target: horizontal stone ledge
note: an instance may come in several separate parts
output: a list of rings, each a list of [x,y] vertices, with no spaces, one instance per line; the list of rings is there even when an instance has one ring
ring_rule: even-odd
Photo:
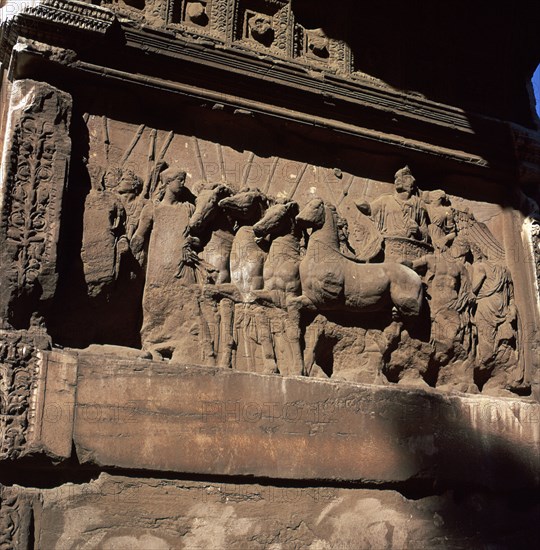
[[[405,481],[411,479],[430,479],[456,483],[475,483],[499,489],[540,486],[540,405],[526,400],[486,397],[391,386],[371,386],[337,381],[255,374],[211,367],[198,367],[139,359],[123,359],[97,354],[56,351],[44,353],[37,398],[35,419],[29,453],[45,452],[58,458],[68,458],[74,445],[81,464],[128,469],[299,480],[344,480],[381,483]]]
[[[400,548],[423,549],[452,548],[535,548],[540,511],[532,496],[521,495],[518,507],[511,498],[488,491],[473,490],[462,493],[458,500],[451,492],[411,499],[391,490],[323,487],[299,487],[249,483],[155,479],[102,474],[95,480],[83,484],[67,483],[52,488],[0,487],[4,518],[15,518],[17,529],[8,532],[12,537],[10,548],[29,548],[34,538],[37,548],[52,549],[83,548],[153,550],[169,548],[259,550],[296,548],[328,550]]]
[[[398,130],[386,126],[373,128],[362,126],[362,121],[351,122],[322,110],[316,114],[284,106],[270,105],[259,99],[246,98],[237,93],[224,93],[184,82],[167,80],[159,77],[131,73],[127,71],[81,60],[74,62],[66,55],[67,61],[61,61],[56,57],[48,57],[27,43],[13,52],[11,64],[13,78],[32,78],[47,73],[47,78],[59,85],[61,80],[66,78],[68,71],[73,80],[93,82],[97,79],[102,84],[106,81],[113,86],[133,86],[145,93],[167,94],[178,99],[187,98],[206,106],[223,105],[232,111],[243,110],[262,119],[285,121],[307,128],[318,128],[356,141],[369,151],[382,148],[388,152],[395,149],[405,155],[445,164],[453,170],[466,170],[480,176],[494,178],[500,183],[505,183],[514,176],[514,168],[510,157],[511,147],[504,151],[497,149],[508,136],[508,130],[502,122],[484,122],[479,124],[488,124],[492,130],[484,132],[483,142],[500,133],[500,137],[487,148],[492,152],[491,157],[479,152],[472,142],[457,138],[454,130],[446,125],[438,125],[432,121],[399,113],[399,117],[404,117],[404,125]],[[383,123],[393,111],[358,101],[352,107],[367,109]],[[435,138],[429,134],[429,127],[442,132],[446,137],[439,142],[429,142]],[[421,122],[427,125],[425,131],[420,134],[410,126]],[[314,104],[319,104],[321,97],[315,95]]]

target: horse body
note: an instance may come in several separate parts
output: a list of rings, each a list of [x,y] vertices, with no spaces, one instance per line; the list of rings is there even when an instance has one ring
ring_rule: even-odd
[[[232,251],[232,246],[234,237],[233,233],[223,229],[218,229],[212,232],[212,236],[205,246],[200,254],[201,258],[210,265],[214,267],[218,272],[215,282],[217,284],[227,283],[231,281],[230,268],[230,259]]]
[[[270,235],[272,239],[268,255],[263,268],[264,291],[271,293],[272,301],[281,307],[285,307],[288,296],[299,296],[301,289],[299,272],[300,254],[300,236],[295,221],[295,217],[298,212],[298,207],[296,203],[290,202],[285,204],[277,204],[268,209],[264,216],[253,228],[255,234],[259,239]]]
[[[265,290],[282,292],[287,295],[299,295],[301,287],[299,274],[300,252],[300,241],[293,235],[286,235],[275,238],[272,242],[271,247],[263,269],[264,286]]]
[[[231,280],[236,286],[242,295],[248,295],[252,291],[262,289],[264,285],[263,272],[264,264],[267,254],[257,241],[256,237],[253,231],[253,226],[242,226],[237,232],[232,243],[230,264],[231,274]]]
[[[421,278],[411,269],[401,264],[389,262],[377,264],[359,264],[344,256],[339,249],[339,245],[336,210],[317,199],[313,199],[297,217],[298,222],[313,228],[305,256],[300,263],[300,275],[303,297],[307,299],[307,303],[319,310],[341,310],[353,312],[372,312],[384,310],[393,306],[404,316],[419,316],[423,300],[423,292]]]
[[[260,219],[268,205],[268,200],[264,194],[256,190],[246,190],[222,200],[218,203],[240,226],[233,239],[230,257],[230,268],[231,282],[237,287],[244,299],[250,299],[252,290],[262,290],[264,285],[263,272],[264,263],[267,255],[264,245],[254,232],[253,227]]]

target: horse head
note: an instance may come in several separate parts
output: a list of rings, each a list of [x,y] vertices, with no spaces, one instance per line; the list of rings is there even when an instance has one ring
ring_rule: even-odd
[[[293,227],[296,216],[299,212],[299,205],[294,201],[286,201],[288,202],[279,203],[272,206],[267,210],[262,218],[253,226],[253,230],[256,237],[262,238],[268,235],[272,237],[280,236],[293,232]]]
[[[311,228],[315,230],[321,229],[329,221],[328,216],[329,213],[336,224],[337,220],[337,210],[333,205],[326,203],[321,198],[314,198],[307,203],[307,204],[296,217],[296,220],[301,227],[306,228]]]
[[[233,192],[231,188],[225,185],[219,183],[204,186],[198,194],[195,204],[195,210],[190,219],[189,225],[191,234],[200,233],[213,221],[220,212],[220,208],[219,204],[221,200],[231,196]]]
[[[233,195],[219,201],[219,206],[225,210],[234,219],[240,224],[247,225],[254,225],[262,216],[268,207],[270,202],[268,197],[258,189],[245,189]]]

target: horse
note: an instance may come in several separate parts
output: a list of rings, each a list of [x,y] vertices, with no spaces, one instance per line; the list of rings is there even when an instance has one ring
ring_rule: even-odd
[[[269,205],[269,201],[265,194],[258,190],[247,189],[221,200],[218,204],[224,211],[234,219],[239,227],[233,240],[230,258],[230,271],[231,281],[239,291],[243,301],[252,301],[252,291],[262,289],[264,285],[263,274],[263,268],[267,255],[267,247],[265,242],[257,238],[252,227],[259,221]]]
[[[312,199],[300,212],[295,219],[299,226],[306,229],[312,228],[305,255],[300,262],[299,268],[301,295],[289,301],[288,306],[289,317],[297,323],[298,330],[291,333],[291,344],[295,350],[300,347],[300,310],[305,309],[317,312],[331,312],[364,313],[390,310],[394,307],[398,314],[405,318],[419,316],[423,303],[423,288],[420,276],[410,268],[398,263],[385,262],[377,264],[360,263],[345,255],[340,250],[339,227],[339,217],[334,206],[326,203],[319,199]],[[294,367],[296,374],[306,375],[302,353],[295,353],[296,363]],[[317,337],[314,333],[309,339],[315,341]]]
[[[230,283],[230,258],[234,234],[234,224],[224,210],[219,206],[219,202],[233,194],[233,190],[228,186],[221,184],[210,184],[204,186],[199,192],[196,198],[194,211],[189,220],[188,232],[198,239],[202,248],[199,255],[208,271],[213,270],[211,278],[215,284],[220,285]],[[233,305],[229,299],[219,300],[219,307],[213,297],[207,297],[203,291],[199,300],[199,307],[201,323],[201,347],[204,359],[212,365],[217,361],[219,366],[230,367],[232,360],[232,351],[234,343],[233,328]],[[213,335],[210,326],[214,326]]]
[[[343,254],[340,250],[338,227],[337,223],[338,217],[336,208],[318,199],[312,199],[296,217],[297,222],[304,227],[313,228],[305,255],[299,266],[303,302],[308,307],[322,311],[373,312],[383,311],[394,307],[402,317],[414,317],[420,314],[423,302],[423,288],[420,276],[410,268],[400,263],[388,262],[370,264],[358,263]]]
[[[219,330],[215,331],[217,335],[214,339],[220,342],[221,351],[219,362],[220,366],[232,367],[232,352],[234,345],[234,303],[248,304],[253,301],[253,291],[263,289],[263,267],[267,254],[267,244],[256,238],[253,232],[253,225],[258,222],[269,203],[267,196],[258,190],[245,189],[222,199],[216,204],[223,216],[234,222],[236,231],[230,249],[228,270],[230,282],[222,281],[204,287],[202,294],[202,304],[207,298],[220,303],[221,313],[217,315]],[[275,370],[269,326],[260,330],[266,367],[269,372]],[[248,341],[246,334],[244,340]]]
[[[295,218],[299,211],[298,203],[292,201],[281,203],[269,207],[262,219],[253,226],[253,232],[258,239],[270,238],[271,242],[269,252],[263,267],[263,290],[257,290],[253,291],[256,301],[287,310],[286,322],[286,340],[295,365],[302,357],[299,334],[299,320],[293,313],[291,317],[288,306],[290,301],[299,296],[301,292],[299,269],[301,255],[301,245],[302,231],[296,222]],[[285,362],[278,367],[281,374],[292,374],[290,362]],[[274,315],[271,311],[267,310],[267,315]]]
[[[189,220],[189,231],[191,235],[198,237],[203,248],[199,254],[202,259],[216,270],[217,274],[215,281],[216,284],[226,283],[230,282],[230,257],[234,235],[233,223],[218,203],[223,199],[229,197],[233,194],[233,190],[228,186],[221,184],[212,184],[201,189],[196,198],[195,209]]]
[[[272,205],[264,215],[253,227],[254,234],[258,239],[267,238],[271,239],[270,249],[263,267],[263,293],[257,292],[257,297],[262,298],[266,297],[276,305],[282,308],[286,307],[287,299],[291,296],[300,296],[300,284],[299,267],[301,256],[301,242],[302,232],[294,219],[299,212],[298,204],[293,201]]]

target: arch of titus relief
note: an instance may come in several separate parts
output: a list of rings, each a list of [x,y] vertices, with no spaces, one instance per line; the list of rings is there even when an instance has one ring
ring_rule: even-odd
[[[0,36],[0,549],[246,549],[263,550],[536,548],[540,518],[540,122],[535,113],[529,79],[540,60],[540,8],[534,3],[483,6],[459,0],[451,4],[304,0],[41,0],[6,4]]]

